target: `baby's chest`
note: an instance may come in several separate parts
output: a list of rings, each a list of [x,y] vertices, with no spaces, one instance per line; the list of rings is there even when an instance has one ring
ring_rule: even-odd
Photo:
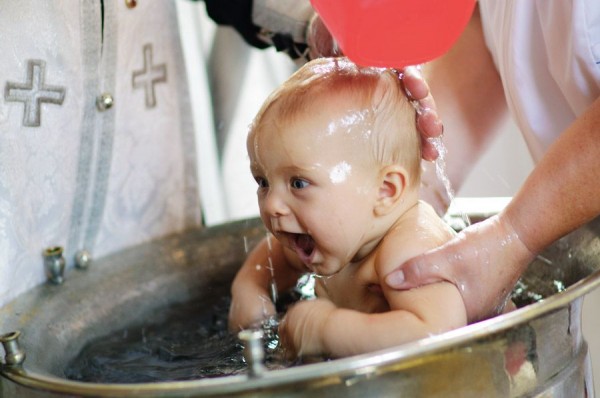
[[[367,313],[374,313],[383,312],[389,310],[388,304],[383,294],[379,278],[372,263],[365,263],[360,265],[354,264],[346,266],[343,270],[332,276],[318,279],[315,286],[315,291],[317,296],[327,298],[339,307],[351,309]]]

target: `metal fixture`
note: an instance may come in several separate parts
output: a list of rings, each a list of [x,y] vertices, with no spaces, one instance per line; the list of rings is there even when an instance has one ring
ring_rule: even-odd
[[[75,266],[79,269],[87,269],[90,265],[92,261],[92,259],[91,254],[86,250],[85,249],[78,251],[75,255]]]
[[[114,100],[113,96],[109,93],[104,93],[97,97],[96,102],[97,109],[100,111],[105,111],[111,108],[114,104]]]
[[[248,375],[252,378],[260,377],[265,372],[264,359],[265,355],[262,341],[263,337],[263,331],[247,329],[238,333],[238,338],[243,342],[244,346],[243,355],[249,369]]]
[[[7,366],[21,366],[25,359],[25,353],[20,347],[18,339],[20,335],[20,331],[14,331],[0,336],[0,342],[3,345],[5,353],[4,364]]]
[[[46,273],[46,275],[49,281],[55,284],[62,284],[64,281],[65,260],[63,256],[63,248],[59,246],[53,246],[55,247],[50,247],[44,250],[43,254]]]

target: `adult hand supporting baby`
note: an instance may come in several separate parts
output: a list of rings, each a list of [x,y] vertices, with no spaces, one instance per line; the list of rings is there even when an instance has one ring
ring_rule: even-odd
[[[422,156],[424,160],[433,161],[439,156],[437,149],[429,139],[439,137],[443,134],[443,126],[441,120],[438,115],[436,106],[430,91],[429,87],[418,66],[406,66],[402,68],[398,68],[400,78],[404,88],[407,97],[415,104],[416,112],[416,121],[417,127],[421,135],[422,149]],[[315,14],[308,25],[306,36],[307,44],[309,49],[308,58],[313,59],[320,57],[342,56],[343,52],[319,16]]]
[[[600,186],[589,182],[600,180],[600,147],[597,143],[600,129],[600,97],[569,126],[551,146],[506,208],[498,215],[466,229],[444,245],[407,262],[388,275],[385,282],[392,288],[405,289],[440,280],[446,280],[455,284],[460,290],[467,309],[468,321],[473,322],[498,313],[499,307],[522,272],[537,253],[556,240],[595,218],[600,214]]]
[[[459,288],[465,304],[469,323],[481,320],[501,313],[508,300],[512,288],[534,256],[520,238],[507,217],[503,213],[467,228],[441,247],[432,250],[410,260],[386,276],[386,282],[390,287],[398,289],[407,289],[442,280],[450,281]]]

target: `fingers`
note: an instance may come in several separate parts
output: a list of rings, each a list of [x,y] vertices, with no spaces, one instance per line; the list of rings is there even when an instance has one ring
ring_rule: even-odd
[[[421,138],[421,155],[423,159],[428,161],[432,161],[436,160],[439,156],[439,152],[434,144],[427,139],[422,137]]]
[[[429,96],[430,92],[429,86],[426,82],[417,66],[407,66],[401,71],[402,75],[401,78],[404,86],[409,98],[416,101],[425,100]]]
[[[443,133],[443,125],[439,116],[434,108],[417,108],[417,126],[421,135],[425,139],[436,138],[440,137]]]
[[[430,161],[437,159],[440,154],[434,143],[429,139],[441,137],[443,133],[443,125],[437,112],[437,108],[427,83],[417,66],[408,66],[403,69],[400,74],[402,83],[408,98],[412,101],[417,113],[416,124],[421,135],[422,151],[422,155],[423,159]]]

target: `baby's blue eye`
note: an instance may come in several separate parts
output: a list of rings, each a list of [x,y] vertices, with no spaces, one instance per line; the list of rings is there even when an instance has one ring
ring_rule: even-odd
[[[269,186],[268,182],[265,178],[261,177],[255,177],[255,181],[256,181],[260,189],[261,188],[266,188]]]
[[[291,187],[294,189],[301,189],[305,188],[309,186],[309,182],[305,180],[299,178],[295,178],[291,180]]]

